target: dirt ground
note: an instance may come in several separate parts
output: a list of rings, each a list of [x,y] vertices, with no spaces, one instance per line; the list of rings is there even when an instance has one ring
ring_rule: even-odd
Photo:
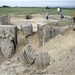
[[[36,30],[37,32],[37,24],[43,25],[49,22],[54,22],[59,20],[54,20],[48,19],[50,20],[46,21],[45,18],[35,18],[27,20],[23,18],[14,18],[14,17],[10,19],[11,23],[15,24],[20,30],[20,25],[25,22],[27,21],[31,21],[32,24],[34,29],[33,28],[34,34],[30,36],[28,36],[27,40],[28,38],[28,44],[26,45],[20,46],[17,45],[16,52],[12,59],[6,61],[5,57],[1,54],[3,53],[0,53],[0,74],[3,75],[75,75],[75,31],[74,31],[71,29],[66,30],[65,35],[63,36],[59,35],[54,38],[48,42],[43,46],[40,47],[39,45],[39,41],[38,36]],[[42,71],[42,73],[36,74],[34,73],[38,71],[39,71],[34,64],[29,67],[24,66],[18,59],[19,52],[20,53],[23,49],[23,48],[28,46],[29,45],[31,45],[36,54],[38,54],[43,51],[44,52],[48,52],[50,56],[50,65]],[[23,71],[27,69],[31,70],[30,71],[25,73]],[[32,74],[33,72],[34,74]]]

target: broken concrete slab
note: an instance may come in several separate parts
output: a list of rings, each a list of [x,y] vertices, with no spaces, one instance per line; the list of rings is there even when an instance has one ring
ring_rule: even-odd
[[[39,40],[39,44],[40,46],[43,45],[50,40],[56,36],[60,34],[63,35],[64,35],[65,31],[67,28],[65,27],[51,27],[49,26],[43,27],[39,25],[37,27]]]
[[[17,34],[17,44],[20,46],[28,44],[27,43],[27,39],[25,35],[24,36],[22,31],[18,31]]]
[[[4,56],[9,59],[10,58],[14,55],[15,51],[14,49],[14,45],[13,42],[12,42],[8,39],[3,39],[1,42],[1,50]]]
[[[40,56],[37,57],[35,61],[35,63],[38,69],[43,69],[49,65],[50,61],[50,55],[49,57],[48,52],[42,52],[41,51]]]
[[[4,16],[0,16],[1,25],[10,25],[10,20],[9,15],[2,15]]]
[[[20,51],[19,59],[23,64],[27,65],[31,65],[34,61],[36,58],[36,56],[31,46],[30,45],[26,48],[21,52]]]
[[[31,22],[28,21],[22,24],[21,25],[21,30],[22,30],[24,35],[32,35],[33,33],[33,28]]]
[[[13,25],[0,25],[0,38],[6,38],[7,36],[7,34],[12,36],[14,39],[14,41],[13,41],[16,46],[17,40],[17,26]]]

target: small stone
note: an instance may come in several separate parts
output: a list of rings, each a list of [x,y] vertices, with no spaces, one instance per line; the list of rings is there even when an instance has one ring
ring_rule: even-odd
[[[25,69],[23,72],[24,73],[32,71],[29,69]]]

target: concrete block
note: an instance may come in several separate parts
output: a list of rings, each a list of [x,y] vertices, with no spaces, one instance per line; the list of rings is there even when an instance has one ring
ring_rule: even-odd
[[[22,31],[18,31],[17,34],[17,44],[20,46],[28,44],[27,43],[27,37],[26,39],[25,34],[24,36]]]
[[[41,58],[43,63],[43,67],[47,67],[45,66],[49,65],[50,61],[50,55],[49,57],[48,52],[41,52]]]
[[[15,52],[14,47],[13,41],[12,43],[9,39],[5,39],[1,41],[1,50],[4,56],[9,59],[10,58],[14,55]]]
[[[42,52],[41,51],[40,56],[37,57],[35,61],[35,63],[38,69],[43,69],[49,65],[50,61],[50,55],[49,57],[48,52]]]
[[[14,39],[14,41],[13,41],[16,46],[17,40],[17,26],[11,25],[0,25],[0,38],[6,38],[7,34],[12,36]]]
[[[41,57],[38,56],[35,61],[35,64],[38,69],[42,69],[43,67],[43,62],[41,58]]]
[[[21,30],[22,30],[24,35],[32,35],[33,33],[33,28],[31,22],[28,21],[24,23],[21,25]]]
[[[10,25],[10,20],[9,15],[2,15],[4,16],[0,16],[1,25]]]
[[[63,35],[64,35],[65,31],[67,28],[63,27],[49,27],[51,26],[41,27],[39,24],[37,27],[38,31],[39,43],[40,46],[43,45],[50,40],[56,36],[60,34]]]
[[[36,58],[36,56],[33,50],[32,51],[32,47],[30,45],[22,51],[19,56],[19,59],[23,64],[30,65],[33,63]]]
[[[39,44],[40,46],[43,45],[43,29],[38,23],[37,28],[37,29],[39,40]]]

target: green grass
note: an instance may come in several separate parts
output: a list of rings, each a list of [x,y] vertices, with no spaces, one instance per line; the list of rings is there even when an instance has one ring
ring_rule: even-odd
[[[0,15],[4,15],[13,13],[14,14],[18,14],[16,15],[21,14],[44,14],[45,15],[47,11],[49,15],[57,15],[57,8],[51,8],[46,10],[46,8],[43,8],[39,7],[41,8],[37,7],[19,7],[17,8],[0,8]],[[75,8],[61,8],[62,10],[63,15],[72,16],[72,13],[75,12]]]

